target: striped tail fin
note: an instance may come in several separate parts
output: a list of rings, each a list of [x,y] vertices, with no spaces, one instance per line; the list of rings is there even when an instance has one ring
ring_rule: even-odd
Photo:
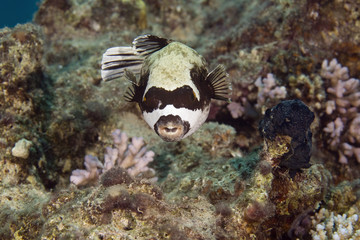
[[[159,50],[164,47],[172,41],[167,39],[151,35],[144,35],[138,37],[134,39],[132,48],[128,46],[124,46],[109,48],[103,55],[101,66],[102,64],[101,73],[102,79],[105,81],[113,80],[113,79],[121,77],[125,75],[125,69],[135,74],[135,75],[140,73],[144,59],[149,55]]]
[[[101,76],[104,81],[108,81],[123,76],[125,73],[125,69],[132,72],[135,74],[139,74],[144,60],[144,57],[140,54],[132,47],[127,47],[116,47],[110,48],[103,54],[102,63]]]

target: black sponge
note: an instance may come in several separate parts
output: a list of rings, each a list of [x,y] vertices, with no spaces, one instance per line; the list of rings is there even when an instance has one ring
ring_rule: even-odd
[[[275,141],[277,135],[285,135],[291,137],[291,151],[287,154],[284,155],[280,162],[279,166],[288,168],[292,177],[302,168],[306,168],[310,167],[309,161],[310,161],[312,141],[312,134],[310,130],[310,126],[314,119],[314,114],[301,100],[287,100],[282,102],[270,109],[266,110],[264,118],[260,121],[259,126],[260,135],[267,140]]]

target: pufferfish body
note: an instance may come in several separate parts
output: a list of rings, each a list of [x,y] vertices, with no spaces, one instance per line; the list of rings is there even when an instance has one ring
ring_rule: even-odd
[[[222,65],[217,66],[214,70],[208,73],[206,60],[193,49],[182,43],[151,35],[145,35],[136,38],[133,42],[133,47],[116,47],[108,49],[103,55],[101,75],[104,81],[115,79],[124,75],[132,82],[132,86],[125,92],[125,99],[130,102],[134,102],[138,103],[145,120],[152,129],[165,141],[178,141],[194,133],[207,119],[209,112],[211,99],[230,101],[229,96],[231,92],[231,85],[227,78],[227,73]],[[140,75],[139,82],[136,78],[136,75]]]

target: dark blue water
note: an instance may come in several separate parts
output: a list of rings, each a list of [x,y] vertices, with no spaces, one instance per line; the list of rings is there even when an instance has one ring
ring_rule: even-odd
[[[38,8],[36,4],[40,2],[40,0],[2,0],[1,2],[0,13],[0,28],[2,28],[6,26],[9,27],[13,27],[17,24],[20,23],[24,23],[32,21],[33,16],[35,12],[36,12]]]

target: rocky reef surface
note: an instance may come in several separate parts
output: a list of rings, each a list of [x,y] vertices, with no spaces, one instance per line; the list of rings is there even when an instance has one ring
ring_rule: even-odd
[[[0,224],[0,239],[240,239],[357,239],[360,235],[360,192],[359,188],[360,170],[360,3],[355,0],[318,1],[300,0],[235,1],[217,0],[191,1],[123,0],[43,0],[31,23],[0,29]],[[130,44],[136,36],[148,33],[180,41],[195,49],[204,56],[211,69],[218,64],[225,65],[233,86],[232,104],[213,101],[208,121],[196,133],[180,142],[164,143],[143,121],[140,110],[124,100],[123,96],[130,83],[123,79],[101,82],[100,63],[103,52],[110,47]],[[85,162],[86,168],[72,184],[69,177],[78,169],[83,169],[84,156],[93,156]],[[123,150],[111,133],[116,129],[127,134],[122,140]],[[116,159],[126,160],[129,155],[133,165],[122,168]]]

